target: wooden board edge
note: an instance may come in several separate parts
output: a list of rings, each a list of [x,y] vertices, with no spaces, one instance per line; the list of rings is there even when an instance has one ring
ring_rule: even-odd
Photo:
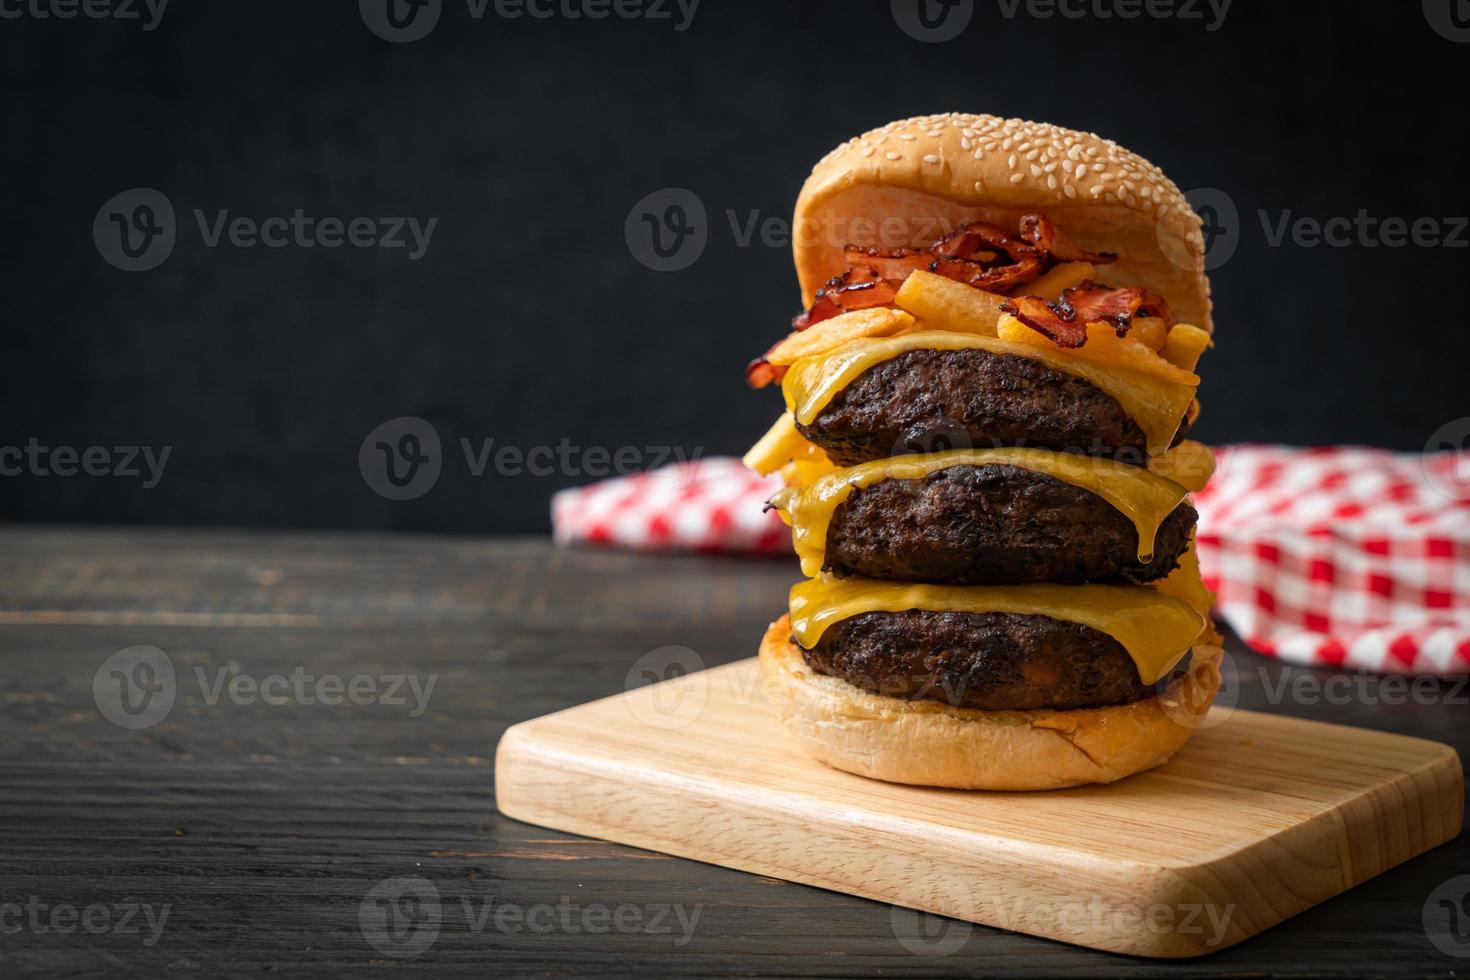
[[[1357,798],[1235,850],[1192,865],[1174,865],[1170,870],[1177,878],[1171,903],[1196,902],[1224,883],[1227,893],[1256,896],[1241,918],[1236,907],[1230,917],[1233,936],[1220,949],[1253,936],[1458,837],[1463,829],[1464,792],[1463,769],[1457,752],[1448,744],[1392,733],[1381,734],[1418,743],[1430,753],[1419,767],[1364,790]],[[1323,886],[1315,893],[1292,892],[1273,886],[1273,868],[1283,861],[1315,863],[1325,872]]]
[[[1027,882],[1029,908],[976,897],[967,882],[994,880],[997,860],[958,853],[902,854],[898,874],[877,865],[858,874],[825,875],[804,856],[802,864],[716,846],[717,817],[742,807],[740,801],[675,777],[625,765],[613,775],[538,733],[538,718],[508,728],[496,750],[496,805],[506,817],[533,824],[982,924],[1115,953],[1161,959],[1201,957],[1225,949],[1459,835],[1463,821],[1463,768],[1456,752],[1445,744],[1414,738],[1433,751],[1421,767],[1364,792],[1360,798],[1228,854],[1194,865],[1129,865],[1114,884],[1127,898],[1103,910],[1108,915],[1190,910],[1177,930],[1143,929],[1130,933],[1094,928],[1063,912],[1078,902],[1075,893],[1045,893],[1036,881]],[[1318,863],[1324,881],[1316,892],[1291,896],[1271,887],[1272,863],[1285,859]],[[828,826],[805,815],[805,836],[826,843],[852,828],[836,823]],[[696,814],[677,828],[659,825],[658,813]],[[785,826],[769,828],[762,837],[777,855]],[[773,821],[770,813],[745,812],[745,829]],[[604,802],[628,795],[627,806],[586,806],[586,799],[602,795]],[[1234,895],[1254,897],[1244,915]],[[926,885],[894,887],[895,878]],[[1352,852],[1368,857],[1343,861]],[[861,847],[843,850],[850,859]]]
[[[496,751],[496,806],[503,815],[533,825],[618,843],[984,925],[1104,951],[1153,958],[1191,958],[1215,952],[1247,937],[1234,936],[1218,945],[1207,945],[1208,936],[1173,932],[1121,935],[1090,924],[1097,898],[1082,902],[1069,890],[1039,895],[1038,883],[1028,880],[1025,899],[976,896],[970,882],[990,880],[996,869],[991,858],[949,852],[894,854],[857,874],[825,875],[807,866],[719,848],[716,824],[732,801],[712,795],[690,796],[688,786],[652,778],[637,769],[623,769],[624,779],[612,779],[576,755],[537,741],[535,720],[508,728]],[[1171,868],[1131,868],[1133,893],[1122,914],[1142,914],[1176,895],[1180,881]],[[678,834],[652,826],[654,815],[674,811],[697,814]],[[637,794],[637,804],[621,808],[631,819],[613,819],[620,810],[605,798],[621,793]],[[805,819],[807,838],[851,829]],[[746,828],[774,818],[770,815],[746,814]],[[765,837],[776,853],[776,835],[791,828],[784,823]],[[596,793],[606,794],[598,807],[577,803]],[[861,853],[861,848],[838,849],[846,859]],[[806,864],[812,851],[807,839],[801,848]],[[1012,869],[1018,880],[1027,877],[1027,868]]]

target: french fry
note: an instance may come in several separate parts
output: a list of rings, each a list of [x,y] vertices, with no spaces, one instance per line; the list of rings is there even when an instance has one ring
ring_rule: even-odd
[[[820,448],[806,440],[797,429],[792,413],[786,412],[773,424],[767,432],[745,455],[742,460],[746,467],[762,475],[769,475],[793,460],[808,460],[825,455]]]
[[[997,326],[997,336],[1002,340],[1044,347],[1090,361],[1110,365],[1160,378],[1167,381],[1194,386],[1200,384],[1198,376],[1167,361],[1157,352],[1128,336],[1119,338],[1112,326],[1102,322],[1086,324],[1087,341],[1079,348],[1060,348],[1044,335],[1009,315],[1003,315]]]
[[[1005,296],[986,292],[924,270],[919,270],[910,274],[896,295],[896,302],[901,308],[926,321],[929,328],[994,336],[996,324],[1001,314],[1000,307],[1006,300]]]
[[[1165,345],[1169,328],[1165,320],[1161,318],[1145,317],[1133,317],[1128,335],[1155,351],[1161,351]],[[1191,370],[1192,365],[1177,365]]]
[[[1064,290],[1096,277],[1096,267],[1083,261],[1059,264],[1031,283],[1018,287],[1015,291],[1017,295],[1035,296],[1052,301],[1056,301]]]
[[[1185,370],[1194,371],[1205,349],[1211,345],[1210,335],[1200,328],[1187,324],[1176,324],[1168,333],[1161,353],[1167,361]]]
[[[802,331],[793,333],[769,350],[765,358],[771,365],[788,366],[801,358],[820,354],[861,338],[890,336],[912,327],[915,318],[904,311],[883,307],[848,312],[822,321]]]

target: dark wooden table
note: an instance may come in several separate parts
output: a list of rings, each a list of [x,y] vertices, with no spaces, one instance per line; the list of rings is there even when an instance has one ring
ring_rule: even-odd
[[[1159,963],[1118,957],[986,928],[918,918],[873,902],[521,825],[496,813],[492,761],[499,734],[515,721],[623,690],[637,658],[664,645],[689,647],[709,666],[748,656],[795,575],[793,563],[556,550],[543,541],[360,535],[14,529],[0,532],[0,745],[0,975],[351,974],[968,976],[982,974],[1117,976],[1326,975],[1457,976],[1470,972],[1470,944],[1440,951],[1421,922],[1427,899],[1447,879],[1470,872],[1470,846],[1462,838],[1245,943],[1203,960]],[[1444,740],[1470,758],[1470,689],[1449,683],[1406,693],[1365,678],[1321,690],[1326,674],[1284,669],[1235,646],[1239,704]],[[123,712],[114,670],[174,701],[157,723],[140,693]],[[411,917],[388,920],[375,894],[431,886]],[[163,650],[176,677],[136,673],[141,645]],[[316,703],[318,679],[360,686],[340,704]],[[393,692],[394,674],[419,679],[418,696],[406,682]]]

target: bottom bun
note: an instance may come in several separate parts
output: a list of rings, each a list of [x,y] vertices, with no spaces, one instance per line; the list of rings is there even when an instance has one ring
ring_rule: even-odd
[[[838,678],[813,672],[792,640],[788,615],[771,625],[758,651],[764,686],[786,724],[815,758],[835,768],[889,782],[964,789],[1039,790],[1111,782],[1165,763],[1190,737],[1213,701],[1220,684],[1220,647],[1195,646],[1189,669],[1157,696],[1126,705],[1070,710],[992,711],[955,707],[933,701],[910,701],[868,693]]]

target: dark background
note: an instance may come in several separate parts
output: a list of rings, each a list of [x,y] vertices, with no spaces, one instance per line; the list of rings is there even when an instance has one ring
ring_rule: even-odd
[[[1465,93],[1470,85],[1470,47],[1434,32],[1418,2],[1234,2],[1219,31],[1200,20],[1005,17],[997,0],[974,0],[973,21],[955,41],[925,44],[900,31],[888,3],[702,2],[685,32],[668,19],[473,19],[463,0],[447,0],[437,28],[416,43],[390,44],[368,30],[354,3],[172,1],[155,31],[115,20],[0,19],[5,175],[0,310],[7,350],[0,394],[0,445],[174,447],[161,484],[144,491],[136,478],[0,477],[0,516],[25,521],[381,527],[505,532],[545,530],[550,492],[587,476],[469,476],[457,440],[520,446],[681,447],[685,452],[740,453],[778,412],[778,395],[745,389],[741,367],[780,334],[799,301],[786,248],[737,244],[725,212],[785,220],[811,163],[842,139],[893,118],[954,109],[1034,118],[1102,132],[1160,164],[1183,188],[1222,188],[1239,208],[1234,256],[1214,273],[1219,347],[1204,361],[1202,439],[1371,444],[1418,451],[1440,425],[1465,414],[1465,248],[1270,247],[1258,215],[1436,218],[1467,215]],[[204,247],[192,209],[264,218],[273,215],[439,217],[427,254],[409,262],[404,249]],[[373,427],[402,414],[428,418],[446,444],[442,479],[421,499],[394,503],[372,492],[357,469],[358,446]],[[624,241],[624,220],[639,199],[666,186],[693,189],[709,212],[708,247],[689,269],[661,274],[639,264]],[[178,243],[163,265],[125,273],[104,261],[92,239],[93,216],[112,195],[139,186],[162,190],[178,213]]]

